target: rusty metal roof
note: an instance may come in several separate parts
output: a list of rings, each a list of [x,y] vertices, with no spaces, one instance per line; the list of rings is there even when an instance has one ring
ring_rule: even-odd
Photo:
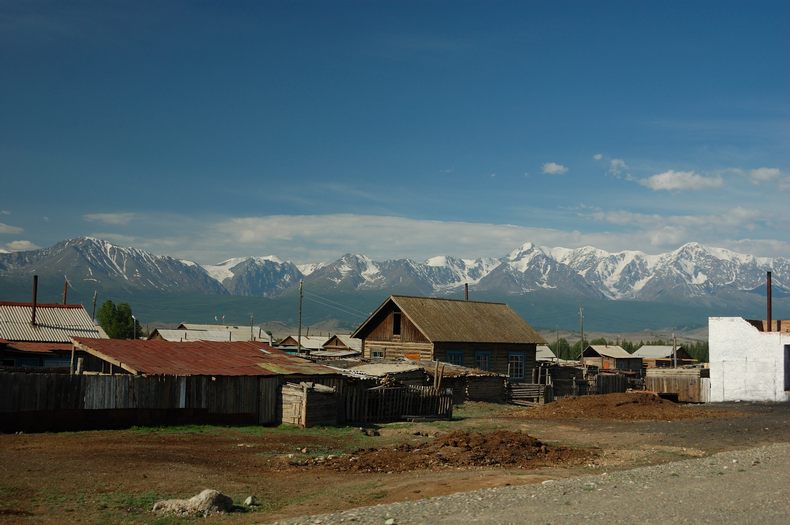
[[[70,352],[73,346],[71,343],[51,343],[29,342],[8,342],[4,343],[0,339],[0,345],[4,345],[5,349],[12,351],[16,351],[28,353],[46,354],[50,354],[56,351],[65,352]]]
[[[133,374],[160,375],[264,376],[287,375],[318,375],[337,374],[333,369],[296,357],[290,356],[264,343],[244,341],[228,342],[203,341],[175,342],[160,340],[117,340],[80,338],[74,337],[73,342],[82,350]]]
[[[81,305],[41,304],[36,304],[36,325],[32,324],[32,303],[0,301],[0,338],[13,341],[70,343],[70,337],[81,337],[106,338],[107,336],[101,328],[95,325],[90,316]]]

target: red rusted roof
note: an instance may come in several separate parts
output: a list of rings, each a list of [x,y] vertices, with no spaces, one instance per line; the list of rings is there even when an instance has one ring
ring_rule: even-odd
[[[71,340],[86,352],[134,374],[161,375],[265,376],[286,375],[318,375],[335,374],[336,370],[288,355],[261,342],[240,341],[230,342],[203,341],[175,342],[160,340],[122,340],[79,338],[75,337]]]
[[[71,351],[73,345],[69,343],[49,343],[27,342],[5,342],[6,349],[11,350],[33,353],[51,353],[54,351]],[[4,343],[1,339],[0,343]]]

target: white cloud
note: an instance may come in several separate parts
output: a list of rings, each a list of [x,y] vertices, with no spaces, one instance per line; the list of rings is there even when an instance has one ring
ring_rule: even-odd
[[[678,171],[671,170],[640,180],[639,183],[655,191],[696,190],[721,187],[723,184],[723,179],[719,176],[703,176],[698,174],[693,171]]]
[[[0,210],[0,215],[11,215],[11,211],[7,210]]]
[[[126,225],[136,218],[136,213],[93,213],[83,215],[83,219],[89,222],[99,222],[112,225]]]
[[[603,160],[604,156],[603,154],[599,153],[595,154],[594,154],[592,158],[597,161],[599,161]]]
[[[0,223],[0,233],[5,234],[16,234],[20,233],[24,231],[23,228],[9,225],[2,223]]]
[[[17,240],[5,244],[4,248],[10,251],[22,251],[39,249],[39,246],[27,240]]]
[[[758,184],[764,182],[769,182],[775,180],[779,178],[781,174],[781,170],[777,168],[773,168],[761,167],[762,168],[752,169],[748,174],[751,180],[754,184]]]
[[[780,180],[778,184],[779,190],[785,192],[790,191],[790,177],[785,177],[781,179]]]
[[[618,159],[616,158],[609,161],[609,165],[608,174],[614,177],[619,178],[623,176],[628,177],[630,172],[630,168],[623,159]]]
[[[560,175],[564,174],[568,172],[568,168],[566,166],[553,162],[549,162],[542,165],[542,169],[543,173],[553,175]]]

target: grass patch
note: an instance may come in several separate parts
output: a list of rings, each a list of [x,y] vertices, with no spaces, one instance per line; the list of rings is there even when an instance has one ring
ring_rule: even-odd
[[[205,434],[212,435],[221,433],[226,429],[233,428],[209,425],[178,425],[176,426],[133,426],[127,431],[139,434]]]

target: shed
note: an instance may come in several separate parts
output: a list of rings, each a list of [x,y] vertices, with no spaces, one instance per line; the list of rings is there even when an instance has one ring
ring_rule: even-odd
[[[300,383],[287,383],[282,387],[281,396],[281,419],[282,423],[297,425],[303,428],[319,425],[329,426],[338,424],[338,399],[336,389],[328,386],[314,383],[302,382]]]
[[[536,357],[537,361],[542,362],[552,362],[557,361],[557,357],[548,345],[538,345],[536,349]]]
[[[588,345],[581,355],[582,364],[586,366],[594,366],[601,370],[614,370],[640,372],[642,368],[642,358],[634,355],[630,354],[620,346],[612,345]]]
[[[351,336],[361,339],[363,357],[370,359],[408,358],[414,360],[435,360],[508,375],[510,381],[530,381],[535,364],[536,346],[545,343],[542,337],[506,304],[488,302],[392,295],[379,306],[357,329]]]

